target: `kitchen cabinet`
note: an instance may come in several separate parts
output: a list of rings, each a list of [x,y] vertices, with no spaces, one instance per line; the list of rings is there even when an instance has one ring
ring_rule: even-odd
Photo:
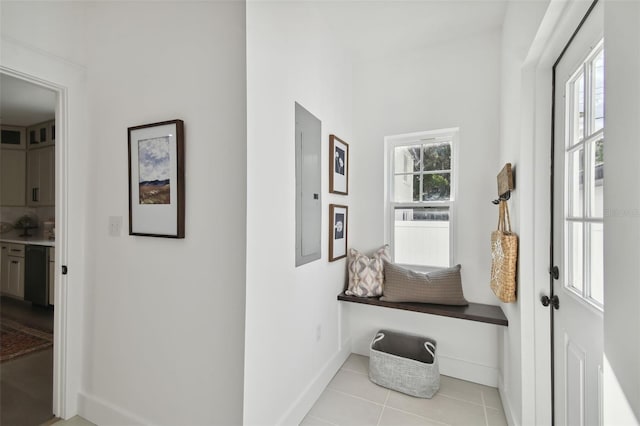
[[[26,196],[27,200],[27,205],[32,207],[43,206],[53,206],[55,203],[55,147],[51,146],[45,148],[31,149],[27,150],[27,192]]]
[[[48,252],[49,260],[48,264],[49,266],[49,272],[48,276],[49,286],[48,284],[49,290],[49,304],[54,306],[55,298],[55,248],[49,248]]]
[[[1,251],[0,260],[0,292],[4,294],[4,293],[8,293],[9,289],[8,280],[8,248],[9,244],[4,242],[0,244]]]
[[[1,267],[2,275],[2,293],[21,299],[25,298],[24,297],[25,249],[23,244],[2,243],[2,263]]]
[[[55,120],[52,120],[45,122],[34,125],[27,128],[27,133],[28,147],[31,148],[52,145],[55,143]]]
[[[0,151],[0,206],[25,206],[25,187],[26,165],[26,154],[25,150],[6,149],[3,147]]]
[[[2,148],[21,149],[26,149],[25,128],[14,126],[1,126],[0,141],[0,145]]]

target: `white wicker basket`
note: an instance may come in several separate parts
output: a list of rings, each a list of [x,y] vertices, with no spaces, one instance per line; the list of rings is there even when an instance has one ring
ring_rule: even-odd
[[[379,385],[413,396],[423,398],[430,398],[438,391],[440,384],[440,378],[438,362],[436,354],[436,340],[420,336],[385,330],[380,330],[376,334],[370,345],[369,374],[370,380]]]

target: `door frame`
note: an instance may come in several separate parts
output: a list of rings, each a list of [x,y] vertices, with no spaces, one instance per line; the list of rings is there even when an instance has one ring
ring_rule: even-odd
[[[82,188],[84,179],[71,180],[70,176],[81,176],[86,167],[73,159],[80,157],[69,155],[71,148],[76,151],[86,137],[85,102],[86,97],[84,68],[60,58],[3,37],[0,42],[1,53],[0,72],[51,90],[57,93],[56,111],[55,190],[56,240],[55,261],[56,265],[55,290],[53,367],[53,415],[66,419],[78,414],[78,394],[80,389],[82,365],[83,295],[85,268],[82,254],[85,248],[84,234],[85,210]],[[62,265],[70,265],[70,275],[62,275]],[[78,153],[82,155],[85,150],[81,148]],[[69,196],[75,194],[75,199]]]
[[[554,238],[564,238],[562,231],[556,235],[554,215],[555,211],[555,185],[556,173],[555,161],[556,133],[555,131],[557,106],[556,101],[557,90],[563,88],[557,84],[556,75],[556,70],[558,65],[564,57],[565,53],[569,48],[596,6],[600,0],[593,0],[590,4],[587,10],[555,61],[552,68],[552,97],[551,120],[551,138],[550,155],[551,159],[550,176],[550,224],[549,233],[550,237],[549,252],[549,268],[556,266],[554,258],[555,254],[554,245]],[[555,396],[555,329],[554,314],[555,309],[549,306],[550,324],[550,338],[551,370],[551,424],[555,425],[555,405],[556,401]],[[549,297],[552,298],[556,293],[555,285],[557,280],[549,273]]]
[[[520,266],[520,287],[533,290],[521,295],[522,347],[521,365],[535,365],[534,369],[523,369],[522,388],[522,419],[535,419],[534,424],[551,424],[553,419],[552,374],[552,363],[550,333],[552,326],[550,309],[543,307],[540,301],[541,296],[550,294],[549,256],[551,249],[551,228],[552,198],[551,156],[553,127],[553,66],[587,12],[592,7],[592,3],[579,0],[550,0],[543,18],[522,67],[522,87],[523,99],[521,115],[521,146],[520,159],[531,157],[532,161],[521,161],[518,167],[518,175],[521,218],[520,223],[522,244]],[[526,238],[533,242],[524,246]]]

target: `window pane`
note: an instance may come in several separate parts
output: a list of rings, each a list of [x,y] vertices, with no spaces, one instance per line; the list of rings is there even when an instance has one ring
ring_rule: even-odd
[[[416,265],[439,266],[445,267],[449,265],[449,207],[422,207],[418,208],[395,208],[394,235],[394,260],[398,263]]]
[[[590,297],[603,305],[604,300],[603,295],[604,290],[603,287],[604,280],[603,275],[603,223],[591,223],[589,225],[591,241],[589,264],[590,270]]]
[[[567,286],[572,287],[579,291],[581,294],[583,287],[583,232],[583,225],[581,222],[577,223],[573,222],[566,222],[568,228],[567,237],[567,255],[566,264],[568,269]]]
[[[395,202],[406,202],[419,201],[420,186],[420,175],[408,174],[406,175],[394,175],[394,189],[393,196]]]
[[[443,143],[425,145],[423,151],[423,157],[424,171],[434,171],[451,170],[451,145],[448,141]]]
[[[436,174],[425,174],[423,177],[423,188],[422,201],[441,201],[450,199],[451,183],[450,185],[451,173],[438,173]]]
[[[416,145],[414,146],[403,146],[394,148],[394,173],[408,173],[420,171],[420,145]]]
[[[604,51],[601,51],[593,62],[593,108],[593,132],[603,128],[604,124]]]
[[[602,138],[594,143],[593,150],[594,163],[589,167],[592,167],[593,183],[591,189],[591,201],[592,199],[591,214],[594,217],[603,217],[603,205],[604,161],[603,154],[604,142]]]
[[[567,214],[571,217],[583,217],[584,211],[584,149],[580,147],[580,149],[567,153],[569,159],[567,172],[568,176],[567,182],[568,186],[568,202],[569,202]]]
[[[572,119],[573,127],[573,137],[572,144],[577,142],[583,139],[584,135],[585,105],[584,78],[584,73],[580,74],[573,84],[573,115]]]

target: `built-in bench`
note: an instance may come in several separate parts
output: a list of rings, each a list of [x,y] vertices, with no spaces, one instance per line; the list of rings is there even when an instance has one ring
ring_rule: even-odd
[[[504,326],[508,326],[508,321],[500,306],[490,305],[470,302],[468,306],[454,306],[420,303],[398,302],[392,302],[382,301],[377,298],[360,297],[347,295],[344,292],[338,295],[337,299],[342,301],[370,305],[429,314],[499,325]]]

